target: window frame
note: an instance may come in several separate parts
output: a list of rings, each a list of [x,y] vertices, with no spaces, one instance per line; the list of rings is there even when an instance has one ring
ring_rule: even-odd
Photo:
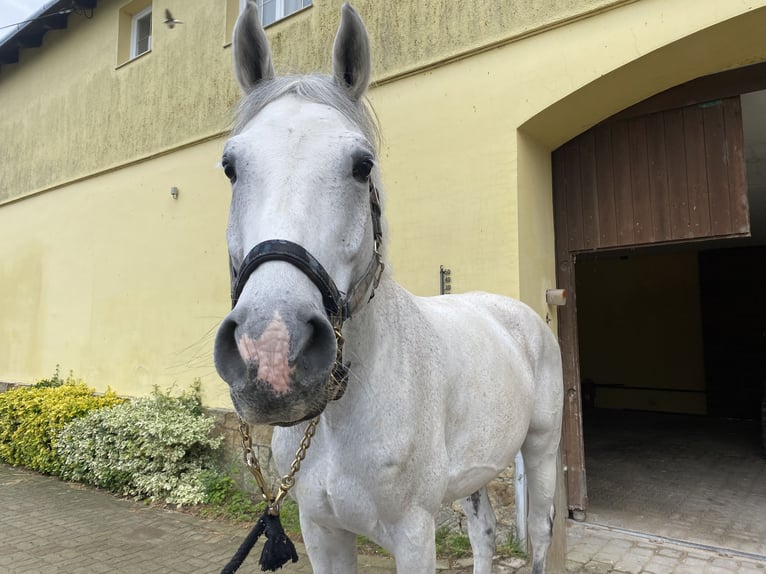
[[[133,59],[146,53],[152,51],[152,40],[153,32],[151,22],[153,7],[151,2],[147,7],[132,15],[131,20],[130,54],[130,59]],[[149,17],[150,31],[148,38],[148,45],[146,50],[138,52],[138,22],[148,16]]]
[[[261,23],[264,28],[282,20],[288,17],[312,6],[314,0],[301,0],[302,6],[291,12],[285,14],[285,0],[257,0],[258,12]],[[264,12],[263,7],[265,2],[274,2],[276,7],[274,20],[267,22],[264,21]],[[240,1],[240,12],[246,2]],[[308,5],[304,3],[308,1]]]

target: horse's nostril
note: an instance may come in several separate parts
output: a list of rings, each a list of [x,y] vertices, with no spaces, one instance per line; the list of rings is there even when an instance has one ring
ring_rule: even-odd
[[[241,379],[246,371],[246,366],[240,354],[236,344],[235,334],[238,324],[232,317],[227,317],[221,324],[217,333],[214,345],[214,362],[217,370],[222,379],[229,382]]]
[[[305,335],[300,344],[295,347],[295,356],[297,364],[307,371],[324,370],[334,357],[336,350],[336,342],[332,328],[326,317],[322,315],[314,315],[306,321]]]

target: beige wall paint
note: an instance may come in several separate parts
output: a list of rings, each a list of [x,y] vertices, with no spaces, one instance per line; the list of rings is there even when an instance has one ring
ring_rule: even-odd
[[[187,387],[197,377],[202,378],[206,405],[229,407],[226,387],[215,374],[212,363],[212,343],[216,327],[228,310],[228,271],[224,232],[228,207],[228,192],[214,158],[221,152],[222,140],[215,140],[68,186],[58,191],[5,205],[0,212],[0,244],[4,249],[0,264],[0,370],[1,380],[29,382],[52,373],[56,363],[103,391],[108,384],[121,394],[140,395],[150,392],[154,385]],[[177,201],[170,194],[171,185],[180,189]]]
[[[166,3],[156,0],[153,52],[118,68],[115,40],[119,2],[101,1],[92,21],[70,19],[69,30],[49,32],[42,48],[23,51],[21,65],[1,67],[0,100],[9,113],[0,116],[0,132],[3,136],[0,219],[0,380],[26,381],[50,374],[57,363],[103,389],[108,383],[124,394],[144,394],[154,385],[187,384],[200,375],[207,405],[229,406],[226,388],[213,372],[211,352],[214,327],[227,311],[228,273],[223,237],[228,199],[226,183],[217,166],[231,106],[237,98],[226,43],[226,11],[212,1],[185,0],[185,13],[173,12],[186,23],[170,31],[158,22]],[[378,84],[369,94],[384,131],[381,161],[390,233],[390,257],[396,278],[416,294],[437,294],[439,264],[452,268],[455,292],[483,289],[520,297],[553,319],[555,311],[544,304],[544,289],[554,285],[550,150],[617,110],[696,75],[766,59],[766,1],[642,0],[635,2],[555,2],[549,11],[535,11],[533,2],[489,3],[458,15],[451,1],[411,3],[356,3],[372,32]],[[278,70],[326,69],[340,2],[322,2],[268,29]],[[168,194],[173,184],[182,190],[177,203]]]

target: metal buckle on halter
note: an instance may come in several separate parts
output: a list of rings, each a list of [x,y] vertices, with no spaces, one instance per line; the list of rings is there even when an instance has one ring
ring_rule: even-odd
[[[377,265],[373,279],[372,284],[372,291],[370,295],[371,300],[374,296],[374,292],[378,287],[382,276],[385,269],[385,264],[382,257],[380,253],[376,241],[376,248],[375,246],[374,256],[377,260]]]

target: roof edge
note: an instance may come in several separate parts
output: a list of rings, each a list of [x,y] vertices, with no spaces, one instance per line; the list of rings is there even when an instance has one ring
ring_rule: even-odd
[[[17,24],[15,30],[0,40],[0,66],[19,62],[21,49],[38,47],[42,45],[44,35],[50,30],[67,28],[69,15],[86,10],[93,10],[96,6],[98,0],[53,0],[45,4],[38,10],[29,16],[21,23]]]

